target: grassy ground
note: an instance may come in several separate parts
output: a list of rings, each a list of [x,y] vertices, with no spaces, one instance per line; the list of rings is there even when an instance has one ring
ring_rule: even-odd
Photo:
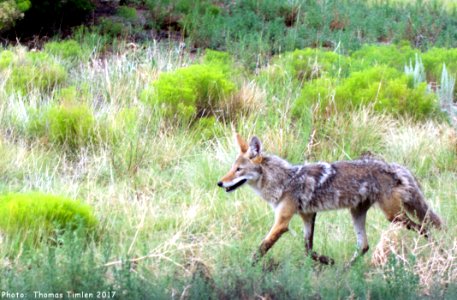
[[[397,117],[365,107],[318,117],[314,125],[291,118],[290,108],[301,90],[291,78],[276,83],[250,72],[237,74],[238,83],[253,112],[240,116],[230,122],[216,122],[204,131],[191,126],[174,125],[163,118],[159,109],[140,100],[141,92],[163,72],[187,65],[192,61],[189,53],[180,51],[172,44],[151,44],[132,49],[121,45],[117,52],[101,57],[94,53],[88,61],[73,61],[56,57],[69,71],[65,86],[77,86],[76,101],[87,104],[95,113],[95,138],[70,150],[64,143],[53,142],[52,136],[36,136],[26,128],[36,112],[63,101],[61,85],[40,91],[32,86],[24,93],[7,90],[7,77],[0,79],[0,188],[2,192],[35,190],[81,199],[93,206],[100,223],[99,233],[89,242],[80,240],[70,233],[64,234],[57,248],[44,241],[34,248],[14,249],[15,237],[2,235],[0,246],[1,267],[0,286],[3,291],[24,293],[28,299],[36,296],[35,291],[43,293],[91,292],[96,297],[123,299],[187,299],[218,298],[224,299],[359,298],[382,299],[454,299],[457,295],[457,207],[456,200],[457,164],[457,133],[447,122],[440,118],[418,121],[406,116]],[[277,243],[261,264],[252,267],[250,257],[272,224],[273,215],[268,205],[246,187],[227,195],[215,183],[229,168],[237,152],[232,137],[233,128],[247,137],[255,134],[264,141],[265,150],[285,157],[296,163],[307,161],[330,161],[355,158],[364,151],[371,150],[389,161],[394,161],[409,167],[420,181],[429,203],[447,224],[445,230],[433,232],[433,239],[427,241],[410,232],[390,226],[378,209],[370,210],[368,217],[368,233],[371,251],[351,269],[346,266],[354,251],[356,242],[348,211],[323,212],[316,217],[315,250],[336,259],[335,267],[318,266],[305,256],[300,219],[294,218],[289,232]],[[127,126],[119,126],[119,120],[128,109],[135,110],[133,121]],[[104,137],[103,123],[118,129],[115,141]]]

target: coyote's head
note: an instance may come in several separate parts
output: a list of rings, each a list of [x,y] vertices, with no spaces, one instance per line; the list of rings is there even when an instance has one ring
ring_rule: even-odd
[[[228,173],[217,183],[219,187],[225,188],[226,192],[229,192],[233,191],[247,182],[253,184],[261,177],[261,169],[260,165],[262,161],[261,146],[260,140],[256,137],[252,137],[249,144],[244,141],[239,134],[236,134],[236,140],[238,144],[240,152],[234,163]]]

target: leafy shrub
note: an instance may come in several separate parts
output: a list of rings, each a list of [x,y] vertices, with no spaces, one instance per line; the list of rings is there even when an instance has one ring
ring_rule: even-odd
[[[78,42],[71,40],[49,42],[44,45],[44,50],[48,53],[53,55],[62,57],[63,59],[76,60],[83,58],[86,54]]]
[[[98,26],[101,34],[104,34],[113,37],[124,36],[128,35],[131,31],[131,25],[129,24],[125,24],[122,21],[110,18],[103,18]]]
[[[310,81],[305,83],[301,92],[300,96],[294,103],[292,109],[292,115],[297,118],[300,118],[309,113],[310,106],[317,104],[321,111],[322,112],[329,107],[329,105],[334,97],[335,93],[335,81],[326,77],[322,77]]]
[[[7,77],[6,84],[6,90],[16,92],[25,93],[33,89],[45,90],[49,90],[65,81],[67,77],[67,73],[64,68],[54,60],[47,54],[42,52],[26,52],[22,49],[18,49],[14,52],[7,50],[0,52],[0,75]]]
[[[130,143],[135,140],[139,139],[139,135],[143,134],[145,132],[139,130],[142,119],[141,119],[139,111],[137,108],[123,108],[118,111],[113,120],[110,129],[110,136],[112,140],[113,144],[118,144],[118,142],[125,142]]]
[[[74,230],[78,229],[88,234],[96,228],[97,221],[90,206],[64,197],[33,192],[29,193],[15,193],[5,194],[0,196],[0,230],[11,239],[25,240],[30,243],[36,243],[43,238],[49,237],[59,231],[69,229]]]
[[[349,60],[347,57],[338,54],[334,52],[316,49],[307,48],[302,50],[297,50],[284,54],[284,57],[280,57],[276,62],[278,64],[283,64],[286,66],[286,70],[295,78],[301,81],[314,79],[326,75],[337,77],[341,74],[346,74],[349,64]]]
[[[184,121],[188,121],[196,117],[214,114],[215,109],[222,104],[226,98],[230,96],[236,87],[234,82],[219,68],[219,64],[197,64],[179,69],[175,71],[161,74],[158,79],[152,85],[152,89],[146,89],[142,94],[142,100],[161,109],[166,117],[170,119],[176,118]]]
[[[127,20],[132,21],[134,21],[138,18],[136,9],[131,7],[125,6],[119,6],[116,13],[119,16]]]
[[[430,81],[438,82],[440,77],[442,73],[443,64],[444,62],[447,68],[450,73],[455,75],[457,72],[457,49],[433,48],[426,52],[422,55],[422,59],[427,75],[427,79]]]
[[[401,115],[410,115],[420,119],[428,116],[432,116],[438,114],[438,105],[435,95],[427,91],[426,83],[420,83],[414,88],[412,78],[397,70],[386,66],[376,66],[363,71],[351,73],[349,77],[341,81],[341,83],[332,88],[333,82],[325,78],[313,81],[303,87],[301,95],[293,105],[292,112],[297,118],[312,107],[317,104],[320,113],[327,112],[336,109],[340,111],[350,110],[368,105],[372,105],[376,111],[381,111]]]
[[[220,126],[218,126],[216,118],[213,116],[209,116],[211,117],[205,117],[198,119],[198,121],[194,124],[193,128],[198,135],[203,139],[209,139],[223,134],[223,128]]]
[[[401,69],[415,59],[415,56],[418,51],[413,49],[408,45],[401,44],[403,45],[365,45],[360,49],[351,54],[352,62],[351,69],[357,71],[365,69],[372,66],[380,65],[384,65],[399,69]]]
[[[210,50],[212,49],[207,49],[204,56],[203,55],[202,60],[203,64],[210,64],[219,65],[224,73],[229,74],[231,70],[232,72],[233,70],[233,66],[234,62],[232,57],[231,57],[229,53],[220,51]]]
[[[415,89],[413,86],[412,78],[397,70],[384,66],[377,66],[362,71],[353,73],[336,88],[336,103],[338,107],[343,108],[349,105],[356,107],[368,104],[373,102],[375,111],[384,111],[396,114],[408,114],[418,118],[422,118],[437,113],[437,104],[436,97],[431,93],[427,93],[427,88],[425,83],[420,83]]]
[[[29,0],[8,0],[0,2],[0,30],[7,29],[14,24],[15,21],[22,18],[24,16],[24,12],[29,9],[31,4]]]
[[[63,102],[62,104],[52,106],[48,109],[43,111],[34,111],[28,125],[28,131],[31,136],[39,136],[53,144],[61,145],[65,145],[72,149],[78,148],[82,146],[86,146],[96,141],[96,121],[92,110],[86,105],[73,102]]]

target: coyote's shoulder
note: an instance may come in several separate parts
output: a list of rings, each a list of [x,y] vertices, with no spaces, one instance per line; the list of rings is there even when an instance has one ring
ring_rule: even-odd
[[[407,227],[425,234],[423,223],[430,223],[439,228],[441,224],[441,220],[428,206],[417,181],[408,169],[395,163],[388,163],[371,155],[365,155],[359,159],[347,161],[307,163],[300,165],[293,165],[278,156],[263,154],[260,142],[256,137],[252,138],[249,145],[237,134],[237,139],[240,150],[240,154],[230,170],[218,184],[229,192],[247,183],[265,200],[275,209],[276,219],[275,224],[261,246],[260,253],[264,254],[287,228],[290,218],[295,214],[299,214],[305,222],[305,237],[308,231],[307,251],[310,249],[315,216],[316,212],[335,209],[348,208],[352,215],[358,238],[358,243],[362,253],[368,251],[368,244],[365,232],[365,224],[366,212],[373,204],[377,203],[384,213],[389,221],[402,223]],[[408,213],[418,219],[420,223],[416,223],[408,217]],[[319,257],[321,261],[326,259]]]

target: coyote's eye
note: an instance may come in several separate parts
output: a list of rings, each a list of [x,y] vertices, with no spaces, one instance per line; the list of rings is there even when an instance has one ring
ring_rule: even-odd
[[[239,166],[236,170],[236,172],[242,171],[241,170],[241,168]]]

